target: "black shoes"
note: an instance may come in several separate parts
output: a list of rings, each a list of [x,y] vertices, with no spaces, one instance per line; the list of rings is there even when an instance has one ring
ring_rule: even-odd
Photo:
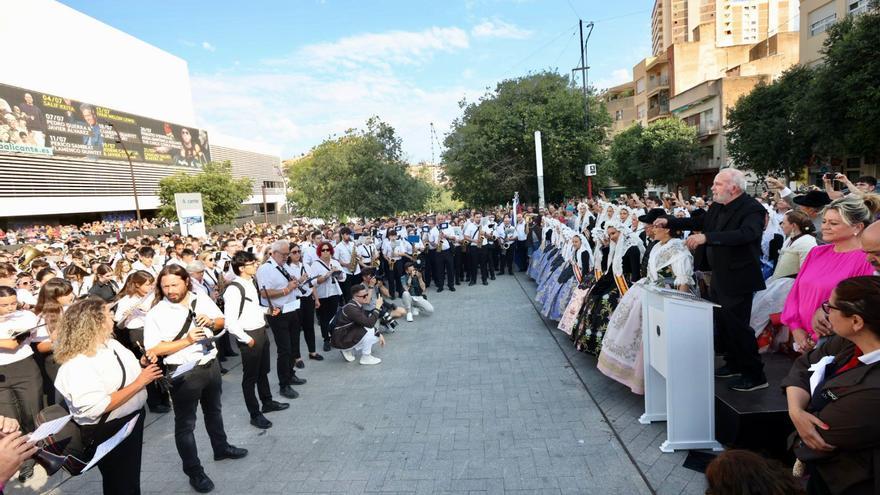
[[[223,451],[214,454],[214,460],[218,461],[226,459],[239,459],[245,457],[248,453],[247,449],[239,448],[235,447],[231,445],[227,445]]]
[[[323,351],[326,352],[330,352],[332,348],[329,340],[325,340],[323,344]]]
[[[190,475],[189,478],[190,485],[199,493],[206,493],[211,492],[214,488],[214,484],[210,478],[202,471],[199,473],[194,475]]]
[[[289,385],[280,387],[280,395],[286,398],[291,399],[295,399],[299,397],[299,394]]]
[[[754,379],[749,377],[743,376],[730,385],[729,388],[734,391],[743,392],[750,392],[763,389],[768,388],[768,383],[765,377],[763,375],[758,379]]]
[[[437,293],[440,293],[444,291],[443,287],[438,287],[436,290]]]
[[[449,289],[451,292],[455,292],[456,291],[455,287],[449,287]]]
[[[732,369],[729,366],[725,365],[715,370],[715,378],[729,378],[741,376],[741,373]]]
[[[472,286],[476,285],[476,281],[472,281],[468,283],[468,286]]]
[[[168,405],[162,404],[158,404],[160,405],[153,406],[149,406],[149,410],[154,413],[159,414],[163,414],[167,413],[171,411],[171,407]]]
[[[291,406],[287,403],[284,403],[272,400],[265,402],[264,403],[261,410],[264,413],[274,412],[288,409]]]
[[[294,385],[303,385],[307,383],[307,379],[297,377],[294,373],[291,379],[291,384]]]
[[[514,274],[514,273],[512,270],[508,272],[508,275],[513,276]]]
[[[490,279],[494,281],[495,279],[496,281],[496,278],[494,274],[492,275],[490,275]]]
[[[221,365],[220,368],[221,375],[224,375],[228,373],[229,371],[229,370],[225,368]]]
[[[268,429],[272,427],[272,423],[266,418],[261,413],[251,418],[250,423],[251,425],[260,429]]]
[[[309,359],[312,360],[320,361],[324,360],[323,356],[319,354],[315,353],[314,355],[309,354]]]
[[[302,369],[305,367],[304,363],[302,359],[298,359],[295,363],[295,367],[298,369]]]
[[[482,283],[482,285],[487,286],[489,285],[488,281],[484,280]]]

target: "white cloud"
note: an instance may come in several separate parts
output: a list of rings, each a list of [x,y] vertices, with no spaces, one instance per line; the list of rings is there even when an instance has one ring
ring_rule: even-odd
[[[206,50],[210,52],[214,52],[216,51],[216,47],[207,41],[204,41],[201,43],[201,47]]]
[[[611,74],[601,78],[590,84],[600,90],[610,88],[626,82],[632,81],[632,73],[630,69],[619,68],[612,71]]]
[[[473,27],[471,32],[474,37],[483,38],[523,39],[530,38],[534,32],[523,29],[513,24],[505,22],[499,19],[495,18],[493,19],[487,19]]]
[[[483,83],[472,79],[438,87],[435,80],[429,89],[397,74],[395,69],[404,65],[408,71],[440,54],[457,52],[469,48],[469,36],[464,30],[454,27],[433,27],[422,31],[394,31],[356,35],[328,42],[303,46],[285,57],[261,61],[254,69],[236,65],[215,74],[196,74],[192,76],[193,96],[199,124],[210,131],[243,138],[283,149],[283,158],[298,156],[332,135],[340,135],[348,128],[362,128],[369,116],[376,115],[396,129],[403,142],[405,152],[412,161],[431,160],[430,121],[434,123],[440,138],[460,112],[458,102],[465,96],[470,102],[483,93]],[[440,150],[434,149],[438,159]]]

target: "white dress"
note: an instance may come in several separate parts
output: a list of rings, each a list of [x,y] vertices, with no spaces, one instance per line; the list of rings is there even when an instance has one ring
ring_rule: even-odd
[[[750,322],[751,327],[755,333],[756,337],[760,335],[770,322],[770,315],[782,312],[786,299],[796,280],[792,275],[796,275],[799,271],[810,250],[817,245],[814,235],[804,234],[793,241],[789,238],[780,250],[776,271],[767,281],[766,288],[754,294]]]

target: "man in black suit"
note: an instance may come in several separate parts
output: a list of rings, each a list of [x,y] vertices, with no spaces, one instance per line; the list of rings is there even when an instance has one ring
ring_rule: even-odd
[[[712,188],[714,201],[705,214],[695,218],[658,219],[655,224],[681,230],[700,231],[687,238],[686,243],[689,248],[704,250],[706,256],[694,256],[705,264],[696,268],[704,271],[712,270],[709,298],[722,307],[714,313],[715,336],[725,353],[726,365],[716,371],[716,377],[740,377],[729,387],[737,391],[751,391],[766,388],[767,384],[754,333],[749,324],[753,293],[765,288],[760,262],[762,233],[766,211],[757,200],[744,193],[746,185],[745,177],[741,171],[729,168],[717,173]]]

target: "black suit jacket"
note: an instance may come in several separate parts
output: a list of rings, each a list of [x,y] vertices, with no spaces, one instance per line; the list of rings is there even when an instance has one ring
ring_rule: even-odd
[[[761,252],[761,241],[766,211],[758,201],[746,194],[742,194],[725,206],[714,202],[705,214],[697,217],[669,219],[669,224],[673,229],[699,231],[706,235],[707,243],[697,249],[705,251],[705,257],[695,253],[695,259],[703,258],[702,265],[695,268],[705,271],[711,270],[713,288],[723,294],[737,295],[756,292],[765,288],[760,262]]]

